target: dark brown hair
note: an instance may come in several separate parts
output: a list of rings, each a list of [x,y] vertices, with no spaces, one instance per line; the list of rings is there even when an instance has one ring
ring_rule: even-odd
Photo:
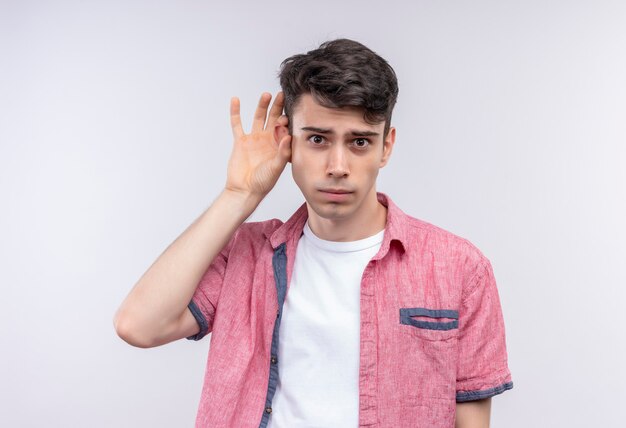
[[[357,107],[364,109],[364,119],[367,123],[376,124],[385,121],[384,136],[388,133],[393,109],[398,95],[398,86],[395,71],[383,58],[362,44],[352,40],[342,38],[322,43],[319,47],[304,54],[293,55],[282,62],[279,74],[280,84],[285,97],[285,113],[289,119],[289,131],[292,132],[292,114],[302,93],[310,93],[320,105],[330,108]]]

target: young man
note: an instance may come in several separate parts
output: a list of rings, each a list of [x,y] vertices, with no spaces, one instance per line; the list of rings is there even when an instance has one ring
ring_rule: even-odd
[[[503,318],[496,284],[489,260],[467,240],[402,212],[386,194],[375,191],[378,171],[387,164],[395,142],[395,128],[389,126],[398,91],[395,73],[385,60],[358,42],[341,39],[322,44],[318,49],[286,59],[281,66],[281,89],[269,110],[271,94],[262,94],[249,135],[241,128],[239,99],[231,100],[231,123],[235,138],[224,189],[211,206],[172,243],[140,279],[115,315],[115,327],[121,338],[137,347],[154,347],[182,338],[197,340],[212,332],[203,390],[196,422],[197,427],[454,427],[488,427],[491,397],[513,387],[508,367]],[[277,219],[258,222],[244,222],[273,187],[289,161],[293,176],[306,201],[285,223]]]

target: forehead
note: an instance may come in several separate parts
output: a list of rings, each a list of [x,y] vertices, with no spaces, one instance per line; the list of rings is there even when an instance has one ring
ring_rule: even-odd
[[[365,121],[364,116],[364,109],[356,107],[329,108],[319,104],[312,95],[307,93],[300,96],[292,114],[292,120],[294,128],[298,129],[305,126],[330,127],[343,125],[366,130],[378,130],[384,128],[384,121],[377,124],[370,124]]]

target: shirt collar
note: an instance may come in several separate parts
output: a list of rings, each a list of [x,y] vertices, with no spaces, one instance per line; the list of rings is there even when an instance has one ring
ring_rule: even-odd
[[[377,200],[388,208],[384,235],[379,252],[373,259],[380,259],[387,253],[392,242],[396,241],[400,246],[402,252],[406,251],[408,243],[406,229],[408,227],[407,215],[393,202],[389,196],[381,192],[377,192]],[[301,235],[308,216],[307,206],[305,201],[290,218],[271,234],[269,238],[272,246],[275,249],[282,244],[290,240],[297,242]]]

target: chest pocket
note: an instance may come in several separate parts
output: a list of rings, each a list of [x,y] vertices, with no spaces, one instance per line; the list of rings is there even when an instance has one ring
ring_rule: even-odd
[[[451,309],[442,309],[432,308],[416,307],[414,308],[400,308],[399,313],[399,317],[400,324],[406,325],[406,329],[412,334],[422,339],[433,341],[448,340],[457,337],[458,333],[458,311]]]

